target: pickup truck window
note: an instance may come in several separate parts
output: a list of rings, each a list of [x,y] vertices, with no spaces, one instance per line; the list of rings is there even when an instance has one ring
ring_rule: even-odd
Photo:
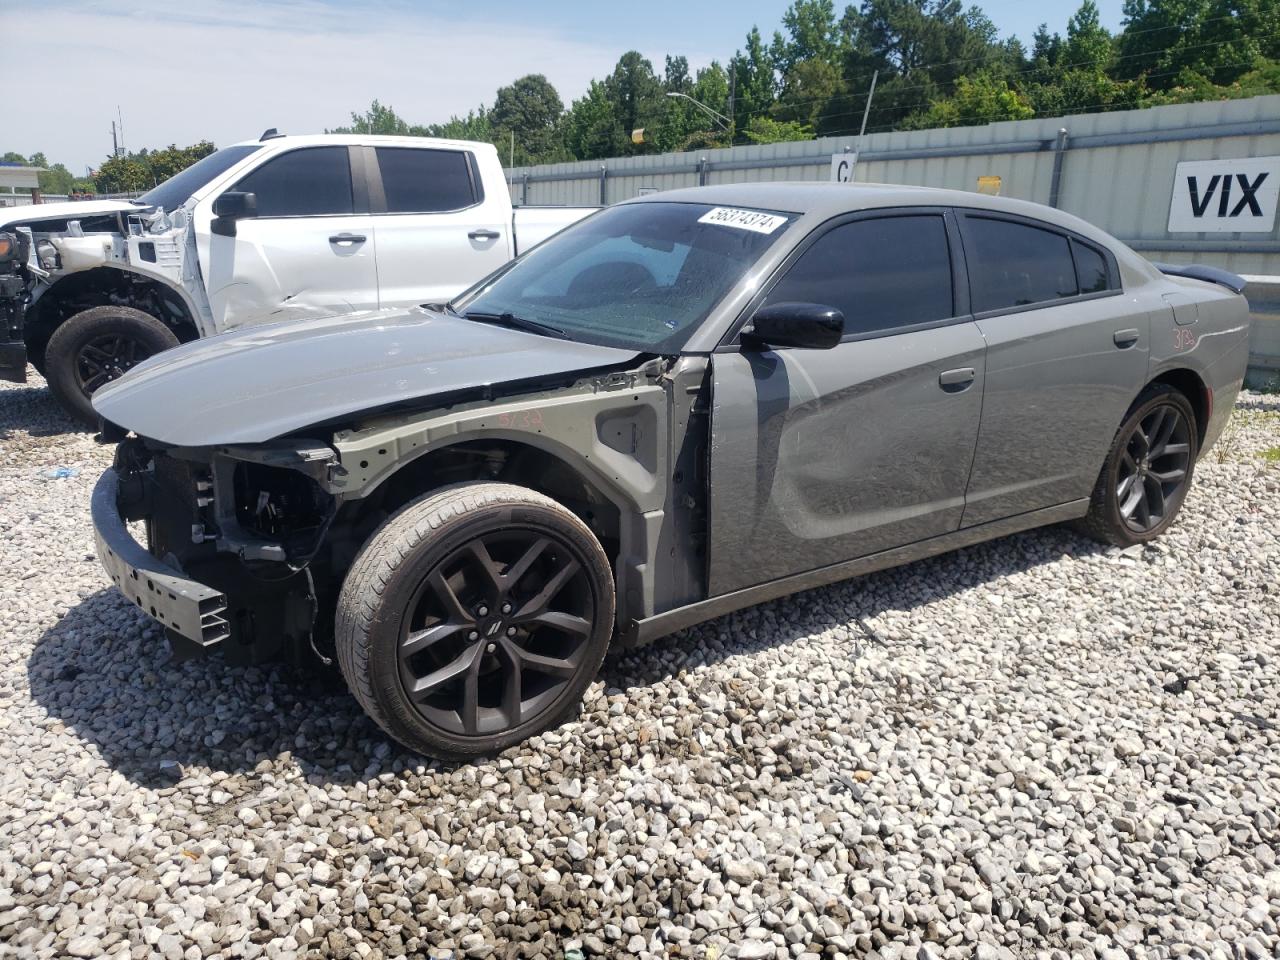
[[[460,210],[476,204],[477,200],[466,153],[462,151],[428,149],[377,147],[376,154],[386,200],[386,213],[433,213]]]
[[[353,214],[352,186],[347,146],[304,148],[288,152],[271,159],[242,178],[233,189],[256,194],[258,218]]]
[[[669,202],[642,202],[611,207],[548,240],[451,306],[458,312],[499,316],[507,314],[563,331],[569,339],[658,353],[678,351],[715,305],[792,223],[793,215],[717,208],[709,205]]]
[[[226,147],[203,158],[141,196],[138,202],[148,205],[155,205],[170,213],[182,206],[194,192],[260,148],[252,144]]]

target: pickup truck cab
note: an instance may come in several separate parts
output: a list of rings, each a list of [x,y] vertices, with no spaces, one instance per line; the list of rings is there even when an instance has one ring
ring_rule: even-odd
[[[352,135],[285,136],[270,130],[257,140],[225,146],[135,200],[102,200],[15,208],[0,216],[0,235],[9,234],[10,264],[25,282],[11,287],[0,311],[5,320],[0,377],[23,382],[29,358],[71,412],[94,424],[89,395],[141,360],[178,343],[260,323],[445,301],[561,228],[589,213],[592,208],[526,208],[514,210],[495,148],[491,144],[423,138]]]

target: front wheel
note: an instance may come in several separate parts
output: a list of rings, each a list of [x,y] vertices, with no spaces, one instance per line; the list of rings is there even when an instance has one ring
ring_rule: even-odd
[[[87,309],[70,317],[55,329],[46,347],[44,363],[50,388],[70,413],[87,426],[97,426],[97,417],[90,399],[95,391],[118,378],[141,361],[179,344],[179,340],[172,330],[152,315],[130,307],[108,305]]]
[[[444,759],[462,759],[494,753],[560,722],[576,709],[603,659],[612,634],[615,602],[610,564],[596,537],[577,516],[551,499],[525,488],[501,483],[474,483],[449,488],[415,501],[388,519],[362,548],[344,582],[338,601],[335,639],[342,672],[355,698],[384,731],[409,748]]]
[[[1117,433],[1094,490],[1088,514],[1078,523],[1081,531],[1099,541],[1126,547],[1154,539],[1174,522],[1191,483],[1199,442],[1197,423],[1189,401],[1180,391],[1166,384],[1153,384],[1140,395]]]

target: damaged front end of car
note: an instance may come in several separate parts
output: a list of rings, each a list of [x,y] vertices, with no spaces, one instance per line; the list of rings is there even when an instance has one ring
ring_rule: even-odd
[[[162,624],[176,654],[185,658],[217,648],[230,662],[257,663],[275,659],[298,659],[311,643],[323,597],[316,591],[329,577],[313,574],[313,565],[326,568],[331,559],[321,548],[340,505],[335,484],[343,473],[333,449],[321,443],[282,441],[248,447],[180,448],[131,437],[118,443],[114,466],[99,481],[92,504],[99,556],[114,583],[129,600]],[[145,549],[129,528],[131,521],[142,523]]]
[[[27,208],[34,212],[0,224],[0,379],[25,383],[29,358],[39,368],[45,344],[56,326],[79,309],[110,303],[143,307],[171,327],[209,332],[211,314],[200,278],[189,209],[180,208],[171,214],[155,206],[132,206],[123,201],[86,202]]]

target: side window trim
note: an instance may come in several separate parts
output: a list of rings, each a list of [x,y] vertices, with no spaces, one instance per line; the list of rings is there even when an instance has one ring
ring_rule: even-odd
[[[1000,220],[1056,234],[1067,240],[1073,268],[1075,270],[1074,244],[1080,243],[1100,253],[1106,263],[1108,286],[1106,290],[1000,308],[972,313],[972,319],[979,320],[1120,295],[1123,291],[1114,254],[1107,248],[1085,238],[1066,228],[1044,221],[1008,212],[977,208],[957,207],[952,209],[959,226],[959,237],[966,267],[966,289],[973,283],[965,249],[973,243],[964,225],[970,218]]]
[[[348,180],[351,189],[353,212],[306,214],[288,214],[266,215],[254,217],[259,220],[300,220],[333,217],[345,217],[357,215],[358,195],[356,172],[353,166],[350,147],[346,153]],[[244,180],[271,163],[294,154],[310,150],[332,149],[337,145],[316,144],[297,147],[279,152],[266,158],[264,162],[245,172],[233,183],[218,194],[236,190]]]
[[[964,272],[963,248],[959,244],[959,232],[951,209],[939,206],[909,206],[876,208],[841,214],[819,224],[800,242],[774,270],[731,325],[714,352],[738,352],[741,347],[740,333],[742,329],[796,262],[821,238],[835,229],[851,223],[870,220],[919,216],[937,216],[944,220],[952,279],[952,317],[860,333],[846,333],[840,343],[865,341],[968,322],[975,318],[968,312],[970,303],[967,277]]]
[[[423,150],[435,152],[462,153],[465,157],[468,177],[471,187],[472,199],[469,204],[445,210],[425,211],[388,211],[382,172],[376,146],[367,147],[366,161],[370,186],[370,212],[380,216],[430,216],[455,214],[476,208],[483,204],[484,194],[474,151],[444,147],[422,147],[397,144],[386,145],[385,149]]]

